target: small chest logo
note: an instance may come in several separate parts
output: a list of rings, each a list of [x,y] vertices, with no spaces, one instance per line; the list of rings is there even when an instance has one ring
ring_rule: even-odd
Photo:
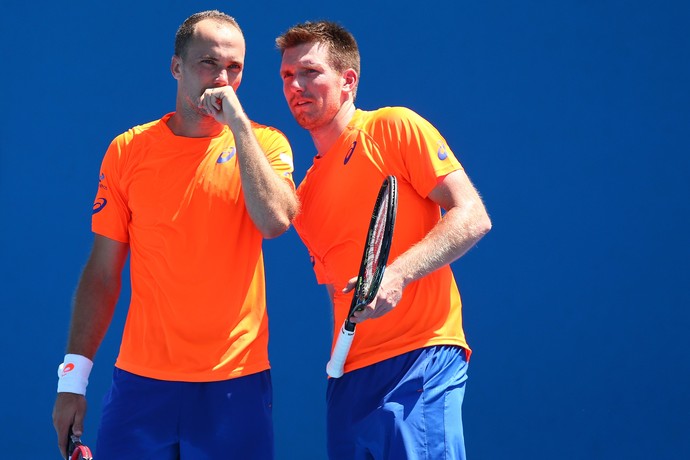
[[[357,141],[354,141],[351,145],[344,159],[344,163],[342,164],[346,165],[349,161],[353,154],[357,144]]]
[[[231,160],[235,155],[236,151],[236,149],[234,146],[229,149],[223,151],[218,158],[217,161],[218,164],[221,164]]]

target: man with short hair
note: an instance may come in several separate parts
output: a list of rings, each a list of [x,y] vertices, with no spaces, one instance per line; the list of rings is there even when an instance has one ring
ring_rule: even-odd
[[[268,351],[268,323],[266,314],[262,238],[273,238],[286,231],[298,208],[294,190],[291,146],[281,132],[248,120],[236,93],[244,70],[245,40],[234,18],[215,10],[198,13],[186,19],[177,32],[170,72],[177,81],[176,110],[155,121],[135,127],[114,138],[103,159],[92,222],[96,240],[77,287],[65,361],[60,365],[58,391],[53,417],[60,450],[64,457],[68,429],[81,436],[86,408],[85,389],[92,362],[109,325],[120,291],[122,269],[129,253],[132,295],[111,389],[105,398],[95,453],[99,460],[134,458],[195,460],[217,458],[273,459],[272,389]]]
[[[326,20],[295,25],[275,40],[282,56],[280,71],[285,98],[295,119],[312,137],[317,154],[297,191],[302,207],[293,224],[310,253],[318,283],[325,284],[333,300],[336,331],[346,318],[374,201],[384,176],[395,175],[398,183],[398,211],[388,266],[374,302],[348,319],[358,325],[342,377],[329,379],[327,393],[327,443],[330,460],[464,459],[465,455],[461,413],[470,349],[463,333],[460,296],[449,264],[460,257],[491,229],[491,223],[480,197],[445,140],[430,123],[411,110],[401,107],[387,107],[372,111],[358,110],[354,104],[360,71],[360,57],[356,40],[344,27]]]

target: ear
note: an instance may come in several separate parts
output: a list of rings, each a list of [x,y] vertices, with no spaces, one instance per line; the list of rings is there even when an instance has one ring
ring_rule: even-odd
[[[358,76],[357,72],[353,69],[347,69],[343,74],[343,90],[349,92],[354,92],[357,86],[358,82]]]
[[[182,67],[181,59],[178,55],[173,55],[171,62],[171,67],[170,67],[173,77],[178,81],[181,74],[181,65]]]

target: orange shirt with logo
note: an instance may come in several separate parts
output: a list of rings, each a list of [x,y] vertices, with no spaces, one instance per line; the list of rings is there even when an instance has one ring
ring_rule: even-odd
[[[172,114],[167,114],[162,119],[133,128],[114,139],[104,156],[92,222],[92,230],[97,234],[129,244],[132,294],[116,366],[130,372],[155,379],[183,381],[218,381],[259,372],[270,367],[267,350],[268,336],[261,234],[252,221],[245,206],[233,133],[227,127],[214,138],[190,138],[173,135],[166,123]],[[292,152],[286,137],[275,129],[253,123],[253,130],[273,169],[294,187],[292,180]]]
[[[367,231],[376,196],[385,176],[394,174],[398,182],[398,212],[389,262],[423,238],[441,218],[440,208],[427,196],[448,173],[463,168],[438,131],[427,121],[411,110],[400,107],[389,107],[371,111],[357,110],[349,125],[329,151],[321,157],[317,157],[297,190],[302,208],[293,225],[310,253],[318,283],[334,285],[334,328],[337,332],[346,318],[353,294],[341,294],[348,280],[357,275]],[[359,324],[345,367],[347,372],[426,346],[446,344],[461,346],[470,352],[462,327],[461,299],[451,268],[446,266],[406,286],[401,302],[393,310],[382,317]]]

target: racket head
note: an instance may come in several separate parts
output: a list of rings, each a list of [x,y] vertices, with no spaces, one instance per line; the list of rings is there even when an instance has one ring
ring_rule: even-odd
[[[384,180],[377,196],[368,230],[350,312],[348,318],[356,311],[361,310],[374,299],[381,283],[390,252],[390,250],[397,211],[397,181],[395,176],[387,176]]]

